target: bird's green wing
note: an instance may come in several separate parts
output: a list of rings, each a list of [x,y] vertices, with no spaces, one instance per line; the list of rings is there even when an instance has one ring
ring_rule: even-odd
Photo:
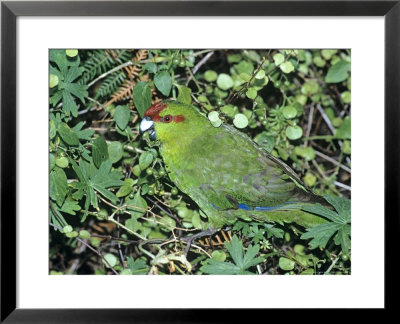
[[[306,188],[300,190],[301,181],[295,173],[283,163],[255,145],[253,141],[245,135],[232,127],[223,125],[214,132],[205,134],[201,139],[197,139],[186,152],[179,163],[171,166],[171,170],[175,181],[180,188],[187,193],[204,208],[208,204],[218,210],[245,209],[267,210],[272,207],[286,206],[290,204],[310,199]]]

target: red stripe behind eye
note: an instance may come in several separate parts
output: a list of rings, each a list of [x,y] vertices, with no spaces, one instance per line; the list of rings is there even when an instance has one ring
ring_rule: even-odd
[[[178,115],[173,117],[173,121],[177,123],[182,122],[185,120],[184,116],[182,115]]]
[[[167,108],[167,104],[163,102],[158,102],[150,107],[145,113],[144,117],[149,117],[155,122],[160,122],[162,118],[160,115],[160,114],[163,110]],[[177,123],[182,122],[185,120],[184,116],[182,115],[176,115],[178,116],[173,116],[173,121]]]

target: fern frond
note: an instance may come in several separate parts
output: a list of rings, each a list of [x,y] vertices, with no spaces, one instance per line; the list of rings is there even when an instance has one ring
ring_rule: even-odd
[[[119,89],[111,96],[111,100],[110,100],[103,105],[106,107],[115,102],[126,100],[131,98],[134,85],[137,84],[135,80],[126,79],[125,81]]]
[[[84,71],[82,76],[78,83],[82,84],[86,84],[97,76],[107,71],[113,67],[114,60],[112,58],[106,51],[102,50],[94,50],[93,52],[89,52],[89,58],[85,61],[83,65]]]
[[[136,79],[141,71],[141,67],[138,63],[130,66],[124,67],[124,72],[127,78],[117,91],[115,91],[110,100],[103,105],[107,106],[115,102],[116,102],[133,98],[132,97],[133,88],[136,83]],[[135,63],[140,62],[147,58],[148,54],[148,50],[138,50],[136,54],[136,58],[132,61]],[[110,55],[113,56],[114,54]]]
[[[118,88],[123,84],[123,83],[125,79],[125,75],[122,71],[118,71],[111,74],[107,76],[98,88],[95,97],[96,100],[100,98],[101,97],[105,97],[109,96],[119,89]]]

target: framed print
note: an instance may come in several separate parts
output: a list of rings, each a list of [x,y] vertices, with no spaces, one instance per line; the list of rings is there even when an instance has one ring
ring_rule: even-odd
[[[390,308],[393,302],[387,295],[396,279],[387,263],[394,251],[390,240],[398,234],[399,92],[399,1],[211,1],[39,2],[3,1],[1,8],[2,25],[1,48],[1,320],[7,323],[25,322],[152,321],[224,321],[240,309],[297,308]]]

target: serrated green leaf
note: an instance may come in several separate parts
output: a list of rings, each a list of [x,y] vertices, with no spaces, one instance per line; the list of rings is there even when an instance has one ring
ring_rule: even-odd
[[[338,83],[343,81],[347,79],[349,75],[349,72],[351,68],[351,64],[348,62],[341,60],[335,64],[329,69],[327,74],[325,80],[328,83]]]
[[[127,126],[130,120],[130,111],[128,107],[119,105],[119,106],[116,107],[114,115],[114,119],[118,127],[122,130],[124,130]]]
[[[295,261],[289,259],[284,257],[280,257],[279,260],[279,266],[282,270],[289,271],[294,269]]]
[[[108,144],[108,152],[109,158],[112,163],[116,163],[117,162],[122,158],[123,154],[123,148],[121,143],[117,141],[115,141]]]
[[[239,274],[241,269],[237,266],[231,263],[218,261],[213,259],[208,260],[208,264],[201,267],[200,270],[205,273],[209,274],[218,275],[230,275]]]
[[[192,90],[190,88],[183,86],[178,86],[178,95],[177,100],[182,103],[190,105],[192,101],[191,94]]]
[[[64,123],[60,123],[57,128],[57,131],[63,141],[69,145],[74,146],[79,145],[79,139],[77,135],[68,125]]]
[[[145,111],[151,106],[151,102],[152,94],[147,82],[139,82],[134,86],[133,93],[133,100],[137,110],[141,118],[142,117],[143,118]]]
[[[103,138],[102,137],[98,137],[93,143],[92,148],[92,153],[93,161],[96,167],[99,168],[102,163],[108,159],[108,148],[107,144]]]
[[[343,225],[332,222],[327,223],[321,224],[312,228],[307,229],[307,232],[301,235],[301,239],[313,239],[309,243],[311,250],[319,247],[324,249],[329,240]]]
[[[335,137],[339,139],[351,139],[351,121],[350,117],[346,117],[341,124],[337,130],[335,134]]]
[[[139,158],[139,165],[141,170],[145,170],[146,168],[150,166],[153,161],[153,155],[149,152],[146,151],[141,154]]]
[[[163,95],[168,97],[172,88],[172,79],[170,74],[166,71],[160,71],[162,72],[157,73],[154,78],[154,83],[156,87]]]
[[[133,275],[134,274],[139,274],[147,272],[148,268],[146,261],[145,261],[141,259],[137,259],[134,261],[132,257],[128,257],[127,260],[127,264]]]
[[[237,266],[241,267],[243,264],[243,250],[242,243],[235,234],[232,239],[231,243],[225,242],[225,245],[229,252],[233,260]]]
[[[147,209],[147,204],[146,200],[141,197],[140,192],[141,191],[137,191],[135,195],[133,200],[128,200],[126,201],[127,209],[130,210],[131,215],[133,219],[136,219],[145,214]]]
[[[58,206],[62,206],[63,203],[68,190],[67,178],[65,173],[62,168],[55,167],[50,173],[50,197],[56,202]]]
[[[146,70],[150,73],[151,73],[155,74],[157,71],[157,65],[155,63],[149,62],[144,65],[142,69],[144,70],[142,71],[146,71]]]
[[[74,200],[66,200],[62,206],[60,210],[61,211],[67,213],[71,215],[76,215],[75,211],[79,211],[81,208],[78,202]]]

